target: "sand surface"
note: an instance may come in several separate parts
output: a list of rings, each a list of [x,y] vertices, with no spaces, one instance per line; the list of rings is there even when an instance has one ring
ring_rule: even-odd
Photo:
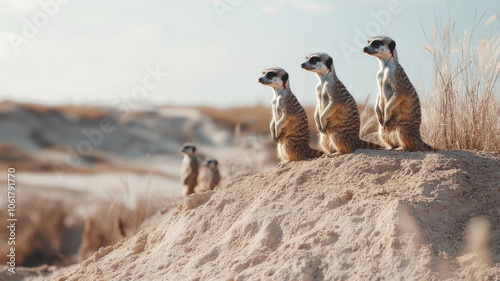
[[[102,248],[91,257],[72,269],[49,280],[394,280],[500,280],[500,156],[496,154],[464,151],[451,151],[432,153],[413,153],[359,150],[355,153],[334,158],[292,163],[252,176],[242,177],[228,183],[216,190],[190,196],[173,213],[164,215],[159,222],[113,246]]]

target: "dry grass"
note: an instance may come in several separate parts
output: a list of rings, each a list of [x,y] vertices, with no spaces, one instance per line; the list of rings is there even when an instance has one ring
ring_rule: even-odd
[[[422,126],[423,137],[431,144],[440,149],[467,149],[500,152],[500,103],[498,97],[500,70],[500,39],[495,37],[489,39],[481,38],[478,43],[473,40],[474,28],[469,32],[465,31],[463,37],[454,40],[452,35],[453,29],[449,23],[442,31],[437,24],[434,31],[432,46],[424,46],[424,49],[434,57],[434,74],[433,85],[434,91],[429,94],[430,99],[423,108],[424,117],[425,121]]]
[[[16,214],[18,221],[16,225],[16,265],[21,266],[36,266],[44,264],[48,264],[67,265],[75,262],[72,257],[75,253],[75,249],[71,250],[71,244],[78,243],[79,237],[74,235],[81,226],[82,222],[76,219],[69,206],[61,199],[57,200],[35,196],[30,196],[26,198],[19,197],[18,206]],[[7,237],[5,236],[1,240],[6,242],[0,244],[0,262],[3,264],[7,263],[6,256],[8,252]],[[0,214],[0,219],[5,222],[7,218],[7,212],[3,211]],[[1,236],[7,235],[7,232],[2,231]],[[6,211],[6,207],[1,209]]]
[[[143,196],[135,196],[130,194],[127,186],[122,190],[114,191],[109,193],[107,200],[100,199],[93,195],[73,194],[69,191],[65,192],[59,190],[42,195],[37,192],[33,193],[27,191],[19,193],[16,216],[18,220],[16,227],[16,265],[30,267],[37,266],[45,264],[63,266],[74,264],[90,256],[101,247],[114,244],[126,237],[132,236],[147,226],[152,224],[158,220],[160,215],[175,208],[182,198],[168,198],[161,194],[152,194],[146,186]],[[10,246],[6,243],[0,243],[0,262],[5,265]],[[0,206],[0,220],[6,222],[7,218],[6,205]],[[8,231],[1,231],[0,240],[7,241]],[[90,196],[85,200],[81,200],[82,196]]]
[[[378,139],[378,126],[379,124],[375,114],[374,106],[369,105],[370,95],[368,95],[363,105],[358,107],[360,114],[361,127],[360,128],[360,137],[361,139],[375,143],[381,143]]]
[[[149,182],[146,188],[144,195],[136,197],[130,195],[130,191],[126,183],[122,192],[114,190],[108,193],[107,200],[93,205],[88,204],[85,216],[85,225],[82,236],[82,242],[79,249],[78,258],[80,262],[93,255],[95,251],[104,246],[113,245],[120,241],[121,239],[133,236],[145,227],[152,224],[147,220],[156,215],[167,212],[171,208],[178,204],[181,198],[169,198],[165,197],[160,194],[149,194]]]

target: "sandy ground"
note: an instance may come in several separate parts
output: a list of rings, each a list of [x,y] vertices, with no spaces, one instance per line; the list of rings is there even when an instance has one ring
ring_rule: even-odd
[[[451,151],[432,153],[410,153],[360,150],[356,153],[335,158],[292,163],[254,176],[242,177],[227,184],[216,190],[190,196],[180,205],[175,213],[166,215],[157,223],[113,246],[102,248],[91,257],[67,272],[48,280],[347,280],[434,280],[438,279],[459,280],[499,280],[500,272],[500,155],[463,151]]]

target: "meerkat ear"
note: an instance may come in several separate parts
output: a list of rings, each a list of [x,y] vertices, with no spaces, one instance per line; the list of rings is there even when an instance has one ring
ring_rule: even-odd
[[[288,73],[286,73],[282,76],[281,80],[282,78],[283,84],[283,85],[286,84],[287,81],[289,77]]]
[[[392,40],[389,44],[388,46],[391,53],[392,54],[396,46],[396,45],[395,41]]]
[[[327,68],[331,70],[331,69],[333,62],[332,58],[331,57],[327,59],[325,63],[327,67]]]

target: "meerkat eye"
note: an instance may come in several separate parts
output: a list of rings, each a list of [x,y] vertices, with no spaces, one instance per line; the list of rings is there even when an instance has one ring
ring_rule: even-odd
[[[376,40],[371,43],[374,48],[378,48],[379,47],[383,44],[382,41],[378,40]]]
[[[266,74],[266,78],[269,79],[271,79],[277,76],[278,75],[274,72],[269,72]]]
[[[317,57],[312,57],[311,59],[310,57],[310,62],[313,64],[317,63],[319,60],[319,58]]]

